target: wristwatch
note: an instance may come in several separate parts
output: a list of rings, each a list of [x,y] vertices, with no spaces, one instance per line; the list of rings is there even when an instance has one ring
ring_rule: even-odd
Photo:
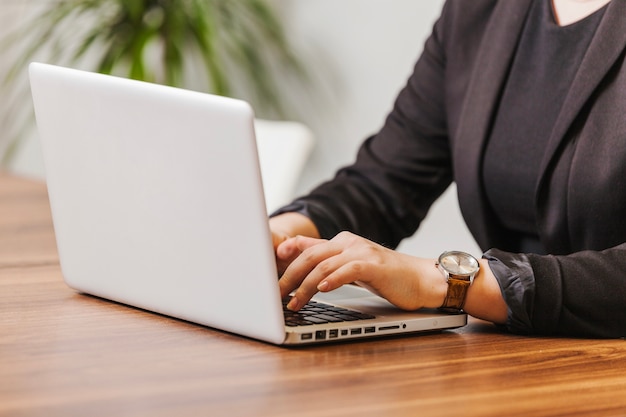
[[[438,268],[444,275],[448,284],[448,290],[444,302],[440,308],[442,310],[451,313],[460,313],[464,305],[468,290],[475,276],[479,270],[479,264],[477,259],[471,255],[467,253],[459,251],[446,251],[440,255],[436,264]]]

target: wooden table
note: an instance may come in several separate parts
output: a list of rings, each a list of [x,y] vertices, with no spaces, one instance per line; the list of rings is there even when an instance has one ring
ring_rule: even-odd
[[[79,294],[64,285],[60,271],[44,184],[0,173],[0,416],[303,416],[519,416],[626,415],[626,343],[622,340],[586,340],[555,338],[531,338],[503,334],[487,323],[472,319],[464,329],[426,335],[302,348],[286,348],[273,346]]]

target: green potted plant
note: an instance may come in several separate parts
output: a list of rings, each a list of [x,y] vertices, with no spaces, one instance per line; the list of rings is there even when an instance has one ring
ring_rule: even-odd
[[[61,0],[52,3],[21,25],[4,40],[4,51],[12,49],[14,58],[5,79],[13,88],[21,77],[24,85],[27,64],[33,60],[85,68],[103,73],[243,98],[250,101],[260,117],[285,117],[290,116],[277,92],[277,81],[286,78],[303,80],[307,76],[287,41],[277,12],[267,0]],[[12,94],[18,98],[27,94]]]

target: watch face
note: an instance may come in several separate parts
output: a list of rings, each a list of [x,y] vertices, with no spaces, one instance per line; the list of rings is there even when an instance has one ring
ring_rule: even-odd
[[[450,274],[457,275],[470,275],[475,273],[479,268],[478,261],[472,256],[464,252],[454,251],[446,252],[440,256],[439,261],[442,267],[446,269]]]

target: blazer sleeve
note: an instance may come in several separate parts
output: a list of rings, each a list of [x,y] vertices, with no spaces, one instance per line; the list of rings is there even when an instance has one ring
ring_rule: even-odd
[[[396,247],[402,239],[413,234],[426,215],[431,204],[451,184],[452,174],[447,132],[444,97],[444,55],[439,33],[441,23],[437,22],[407,83],[398,96],[391,111],[379,133],[369,138],[360,146],[355,163],[339,170],[331,181],[324,183],[274,214],[289,211],[298,211],[311,218],[324,238],[331,238],[342,230],[348,230],[389,247]]]
[[[514,254],[495,249],[488,250],[484,255],[499,282],[504,297],[509,308],[507,326],[508,330],[515,333],[527,334],[614,338],[626,336],[626,287],[623,282],[623,272],[626,268],[626,243],[601,251],[582,251],[567,255]]]

